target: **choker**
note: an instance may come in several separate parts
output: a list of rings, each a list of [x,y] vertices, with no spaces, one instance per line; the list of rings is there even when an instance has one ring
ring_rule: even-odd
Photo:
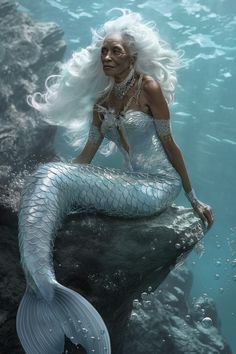
[[[126,94],[130,88],[134,85],[135,81],[135,72],[134,68],[132,68],[129,73],[128,75],[122,82],[118,83],[114,82],[112,90],[117,98],[121,100]]]

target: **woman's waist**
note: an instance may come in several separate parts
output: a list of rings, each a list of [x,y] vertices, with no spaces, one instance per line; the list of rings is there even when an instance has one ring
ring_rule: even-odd
[[[150,173],[151,174],[158,174],[162,173],[166,175],[167,176],[180,178],[180,177],[176,170],[166,156],[155,154],[156,155],[148,154],[134,154],[130,153],[130,155],[126,154],[126,162],[128,163],[129,169],[132,169],[133,171]]]

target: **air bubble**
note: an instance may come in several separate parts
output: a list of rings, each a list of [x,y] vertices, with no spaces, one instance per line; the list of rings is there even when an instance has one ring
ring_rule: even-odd
[[[136,313],[132,313],[130,317],[130,319],[134,321],[137,320],[138,317]]]
[[[138,299],[135,299],[133,302],[133,306],[135,309],[139,309],[141,306],[141,304]]]
[[[210,317],[206,317],[201,321],[201,325],[202,324],[204,328],[208,328],[212,327],[213,323],[212,324],[212,319]]]
[[[84,328],[82,328],[82,331],[84,335],[87,335],[88,331],[88,329]]]
[[[144,300],[146,300],[148,296],[147,292],[144,292],[141,294],[141,298]]]
[[[143,302],[144,308],[150,308],[152,304],[151,301],[148,300]]]

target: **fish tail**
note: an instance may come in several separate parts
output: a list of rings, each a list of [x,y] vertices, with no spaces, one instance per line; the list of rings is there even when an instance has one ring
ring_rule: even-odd
[[[83,346],[88,353],[108,354],[111,352],[109,335],[106,327],[101,317],[94,307],[84,298],[73,290],[67,288],[56,282],[50,285],[54,287],[53,292],[55,296],[49,301],[28,287],[21,301],[17,315],[16,326],[18,335],[26,354],[60,354],[64,352],[64,339],[66,335],[75,345],[79,344]]]

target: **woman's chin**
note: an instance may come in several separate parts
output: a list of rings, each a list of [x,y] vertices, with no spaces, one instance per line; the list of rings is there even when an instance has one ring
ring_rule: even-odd
[[[113,77],[115,76],[110,73],[105,71],[104,72],[105,76],[112,77]]]
[[[110,77],[114,76],[114,72],[113,74],[114,69],[112,68],[106,67],[108,68],[103,68],[104,74],[107,76],[112,76]]]

